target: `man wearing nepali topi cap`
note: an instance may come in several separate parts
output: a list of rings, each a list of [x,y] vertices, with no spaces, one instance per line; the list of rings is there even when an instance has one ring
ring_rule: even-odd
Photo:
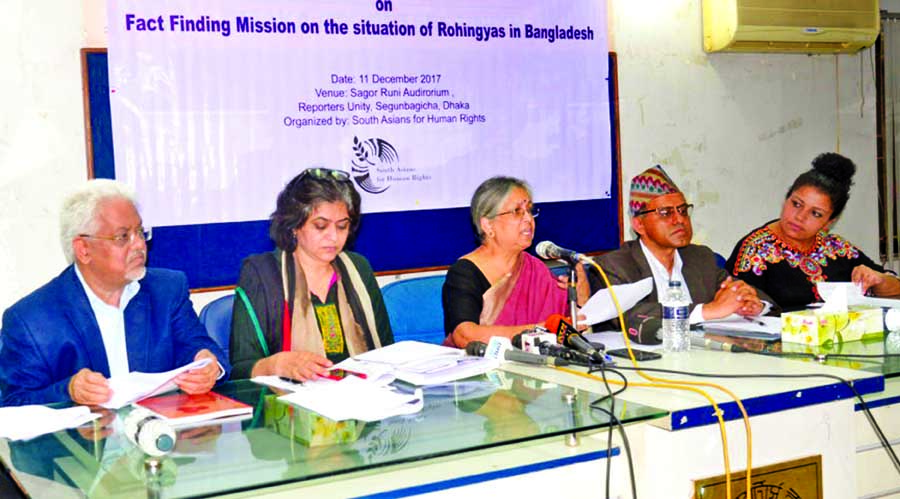
[[[773,301],[755,288],[729,276],[725,270],[718,267],[713,251],[705,246],[691,244],[692,228],[690,216],[693,206],[687,202],[683,194],[661,166],[656,165],[632,178],[630,193],[631,226],[639,239],[625,242],[621,248],[596,258],[613,285],[633,283],[652,276],[654,286],[650,294],[625,312],[626,328],[631,338],[640,343],[660,343],[656,337],[661,311],[659,300],[671,280],[680,281],[691,306],[690,323],[722,318],[734,313],[744,316],[755,316],[768,312]],[[595,269],[589,275],[592,291],[607,287]],[[602,326],[619,329],[619,320],[615,319]]]

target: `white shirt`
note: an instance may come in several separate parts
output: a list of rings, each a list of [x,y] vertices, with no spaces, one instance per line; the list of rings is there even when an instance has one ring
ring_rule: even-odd
[[[110,376],[124,375],[130,372],[128,360],[124,314],[124,310],[140,289],[140,283],[134,280],[124,287],[120,300],[119,307],[112,306],[102,301],[86,283],[77,265],[74,265],[76,274],[86,293],[92,310],[100,331],[109,366]]]
[[[681,282],[685,297],[689,302],[693,303],[689,289],[682,273],[683,262],[678,251],[674,251],[674,259],[671,275],[666,268],[645,245],[642,239],[639,239],[640,246],[649,264],[653,277],[659,300],[661,301],[665,292],[668,288],[669,280],[676,280]],[[702,313],[703,304],[697,304],[689,317],[689,324],[695,324],[704,321]]]

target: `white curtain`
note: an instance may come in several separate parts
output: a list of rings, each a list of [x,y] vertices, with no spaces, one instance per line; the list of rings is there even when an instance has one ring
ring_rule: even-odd
[[[883,16],[882,25],[884,52],[885,80],[885,97],[884,101],[885,111],[885,161],[886,167],[883,177],[881,207],[883,224],[881,232],[884,236],[887,244],[884,256],[887,267],[897,271],[900,266],[900,258],[894,249],[900,228],[900,205],[897,200],[898,184],[900,177],[900,118],[900,16]]]

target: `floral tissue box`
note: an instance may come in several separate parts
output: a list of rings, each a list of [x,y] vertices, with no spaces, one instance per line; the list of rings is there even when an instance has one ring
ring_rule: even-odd
[[[825,345],[829,343],[854,341],[883,335],[883,313],[881,308],[868,306],[850,306],[847,312],[839,313],[823,312],[817,309],[810,309],[782,314],[782,342],[812,345]]]

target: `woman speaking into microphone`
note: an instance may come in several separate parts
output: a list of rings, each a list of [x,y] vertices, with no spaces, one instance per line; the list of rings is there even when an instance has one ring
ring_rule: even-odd
[[[442,293],[442,301],[444,313],[445,344],[462,348],[472,341],[487,342],[492,335],[510,337],[536,325],[543,325],[546,319],[553,314],[567,314],[566,277],[555,278],[543,262],[525,251],[532,244],[538,210],[533,204],[531,188],[521,179],[498,176],[486,180],[476,189],[470,204],[471,220],[480,245],[453,264],[448,271]],[[577,293],[579,306],[589,297],[589,286],[583,267],[578,265]]]

